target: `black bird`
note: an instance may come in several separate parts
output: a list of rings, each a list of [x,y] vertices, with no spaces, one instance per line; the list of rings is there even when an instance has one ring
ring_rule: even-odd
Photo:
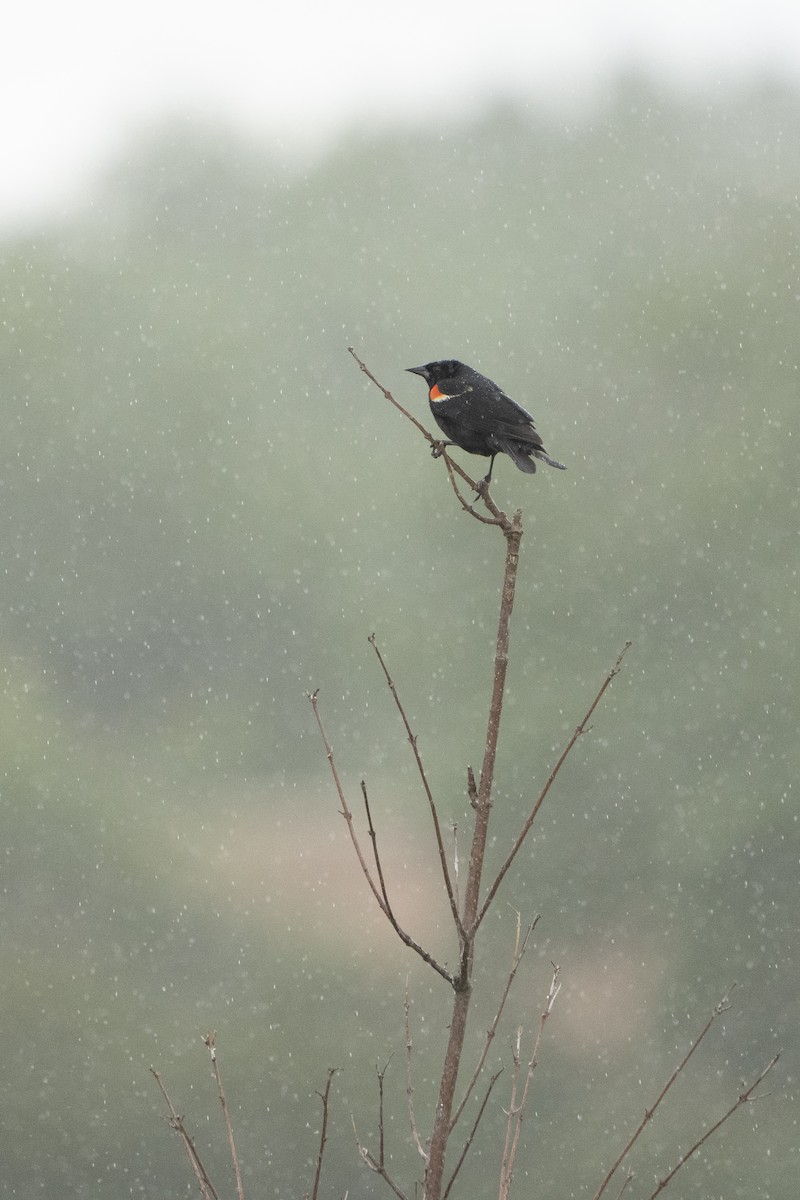
[[[436,422],[448,439],[443,445],[454,445],[471,453],[491,457],[489,470],[482,484],[490,483],[495,458],[498,453],[507,453],[522,472],[534,473],[536,469],[535,459],[540,459],[556,469],[567,469],[548,456],[530,414],[502,391],[499,385],[458,360],[443,360],[408,369],[412,373],[419,375],[428,383],[430,407]],[[434,457],[442,452],[434,447]]]

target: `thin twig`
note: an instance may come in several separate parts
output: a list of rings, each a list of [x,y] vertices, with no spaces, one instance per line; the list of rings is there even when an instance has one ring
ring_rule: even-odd
[[[527,1067],[522,1096],[516,1110],[513,1105],[509,1111],[509,1129],[513,1120],[513,1133],[510,1146],[501,1166],[500,1200],[507,1200],[514,1172],[515,1162],[533,1074],[538,1063],[538,1059],[545,1023],[551,1012],[561,986],[558,980],[560,968],[553,963],[553,974],[551,983],[540,1018],[530,1058]],[[508,1131],[505,1145],[508,1145]]]
[[[527,928],[523,938],[521,934],[521,915],[517,913],[515,944],[511,967],[496,1012],[487,1032],[483,1048],[476,1067],[463,1095],[462,1099],[451,1119],[451,1133],[460,1118],[477,1083],[487,1057],[519,966],[526,952],[529,940],[540,918],[539,915]]]
[[[353,347],[348,347],[348,351],[358,365],[360,369],[375,385],[389,402],[416,427],[429,443],[433,449],[439,440],[433,437],[418,420],[395,399],[390,391],[381,384],[358,356]]]
[[[437,809],[419,750],[417,737],[412,731],[408,718],[398,694],[396,686],[373,633],[367,639],[375,652],[397,709],[403,723],[428,803],[433,823],[443,878],[452,914],[459,936],[463,931],[447,863],[447,859]]]
[[[753,1084],[738,1096],[735,1102],[722,1117],[699,1138],[692,1147],[683,1154],[677,1163],[672,1169],[659,1183],[657,1187],[647,1200],[654,1200],[668,1185],[677,1172],[704,1144],[741,1106],[750,1101],[753,1092],[779,1060],[781,1054],[776,1054],[763,1070]]]
[[[427,1154],[419,1136],[415,1118],[414,1101],[413,1066],[413,1047],[410,1023],[410,1002],[408,981],[407,979],[404,996],[404,1021],[406,1040],[406,1056],[407,1094],[409,1117],[409,1121],[413,1139],[419,1154],[427,1162]]]
[[[154,1068],[149,1068],[159,1087],[170,1111],[169,1124],[178,1134],[184,1147],[197,1180],[204,1200],[219,1200],[218,1195],[199,1156],[193,1141],[186,1130],[183,1119],[175,1109],[162,1081],[161,1076]]]
[[[482,523],[492,525],[502,525],[503,521],[501,516],[494,516],[486,517],[476,511],[471,503],[464,498],[456,482],[453,466],[457,466],[448,454],[441,443],[442,447],[439,455],[444,461],[447,469],[450,483],[458,501],[466,512]],[[486,499],[488,495],[488,485],[478,485],[473,483],[472,487],[478,494],[478,498]],[[506,514],[501,515],[507,519]]]
[[[239,1200],[244,1200],[244,1193],[241,1172],[235,1144],[232,1125],[220,1073],[216,1050],[216,1032],[209,1032],[202,1039],[209,1051],[214,1075],[217,1086],[227,1132],[230,1152],[236,1180],[237,1194]]]
[[[365,780],[362,780],[360,785],[364,802],[368,825],[368,833],[373,845],[373,854],[382,896],[385,904],[385,910],[391,921],[395,920],[388,896],[382,869],[377,843],[377,835],[372,820]]]
[[[384,1166],[380,1167],[367,1147],[360,1145],[358,1147],[360,1156],[366,1165],[376,1174],[383,1179],[391,1190],[398,1198],[398,1200],[407,1200],[405,1194],[397,1184],[393,1180]]]
[[[472,1144],[480,1122],[484,1113],[494,1086],[502,1073],[502,1069],[492,1076],[476,1117],[451,1176],[443,1193],[443,1200],[447,1199],[463,1163]]]
[[[586,730],[590,720],[611,682],[620,671],[622,660],[633,642],[627,641],[581,721],[576,728],[551,771],[533,807],[507,857],[497,874],[478,913],[474,926],[474,931],[480,926],[502,882],[528,835],[542,804],[570,753],[580,737]]]
[[[459,884],[460,862],[458,844],[458,826],[457,822],[453,822],[452,828],[453,840],[453,887],[457,908],[460,904],[459,891]]]
[[[368,1148],[360,1143],[354,1124],[354,1129],[358,1150],[362,1159],[369,1168],[386,1182],[399,1200],[406,1200],[404,1193],[390,1176],[386,1168],[385,1161],[384,1114],[384,1081],[391,1057],[382,1070],[376,1067],[379,1089],[379,1154],[377,1160]]]
[[[379,1085],[379,1160],[382,1167],[385,1163],[385,1139],[384,1116],[384,1088],[385,1076],[391,1061],[391,1056],[382,1070],[376,1069]]]
[[[455,986],[455,977],[418,943],[400,926],[391,909],[387,904],[373,878],[361,848],[353,823],[353,815],[347,802],[335,762],[332,747],[327,737],[318,708],[318,691],[307,694],[318,726],[341,805],[341,813],[345,820],[358,860],[369,886],[378,905],[401,940],[450,984]]]
[[[646,1109],[643,1117],[636,1129],[608,1171],[592,1200],[599,1200],[608,1186],[613,1176],[638,1139],[672,1086],[708,1033],[716,1019],[730,1008],[730,996],[736,985],[735,981],[714,1008],[711,1015],[703,1028],[690,1045],[688,1050],[676,1067],[651,1106]]]
[[[499,1194],[501,1200],[505,1200],[510,1182],[508,1178],[508,1164],[513,1127],[513,1118],[516,1111],[516,1101],[518,1081],[521,1062],[521,1049],[522,1027],[518,1027],[512,1051],[512,1065],[511,1090],[500,1170],[500,1189]]]
[[[329,1068],[324,1092],[316,1092],[321,1099],[323,1112],[322,1125],[313,1188],[311,1195],[311,1200],[318,1200],[318,1192],[327,1134],[329,1094],[333,1077],[336,1073],[336,1068]]]

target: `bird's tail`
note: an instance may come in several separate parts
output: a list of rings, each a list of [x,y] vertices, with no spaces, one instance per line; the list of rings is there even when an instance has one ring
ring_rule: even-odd
[[[526,445],[524,446],[515,441],[502,439],[497,439],[497,444],[500,450],[509,455],[519,469],[526,473],[535,473],[536,469],[536,465],[530,456],[532,448]]]
[[[537,458],[545,462],[550,466],[557,469],[563,470],[567,469],[565,465],[549,457],[542,449],[535,448],[531,451]]]

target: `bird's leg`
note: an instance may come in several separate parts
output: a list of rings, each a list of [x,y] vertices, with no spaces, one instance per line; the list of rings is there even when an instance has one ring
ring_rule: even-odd
[[[455,443],[450,441],[442,441],[434,440],[432,445],[431,454],[432,458],[440,458],[445,448],[455,445]]]
[[[486,488],[487,490],[490,482],[491,482],[493,467],[496,455],[495,453],[491,457],[489,470],[486,476],[478,482],[475,489],[478,494],[482,493]]]

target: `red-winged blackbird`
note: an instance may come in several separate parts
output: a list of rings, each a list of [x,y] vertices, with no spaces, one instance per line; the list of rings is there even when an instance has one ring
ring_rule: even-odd
[[[435,420],[448,439],[443,445],[455,445],[471,453],[491,457],[489,471],[482,483],[490,483],[495,456],[499,453],[507,453],[520,470],[527,473],[535,473],[535,457],[558,469],[567,469],[548,456],[530,414],[502,391],[498,385],[458,360],[445,360],[407,369],[412,373],[419,375],[428,383],[430,407]]]

